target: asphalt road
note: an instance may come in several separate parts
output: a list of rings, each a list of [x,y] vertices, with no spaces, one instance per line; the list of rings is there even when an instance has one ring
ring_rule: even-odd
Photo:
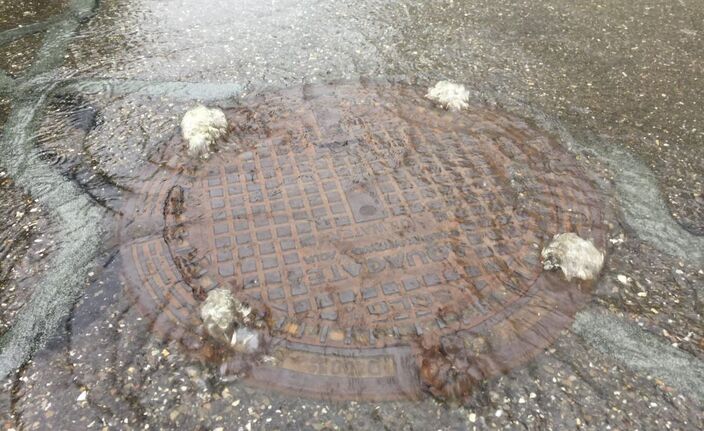
[[[704,6],[697,0],[608,1],[575,4],[568,1],[426,1],[377,2],[269,1],[126,0],[0,1],[0,186],[2,214],[21,214],[0,221],[11,256],[1,274],[15,274],[0,283],[4,303],[0,370],[8,376],[2,401],[5,428],[89,428],[316,429],[463,429],[470,428],[700,429],[704,424],[701,411],[704,349],[702,318],[704,206],[704,114],[701,89],[704,76]],[[576,323],[542,356],[502,377],[485,382],[465,401],[450,404],[432,399],[389,403],[341,403],[305,400],[222,380],[217,369],[206,367],[179,353],[179,348],[152,338],[114,280],[110,221],[116,197],[106,190],[128,187],[138,181],[130,167],[145,161],[176,128],[183,112],[197,101],[229,107],[248,95],[307,83],[362,78],[379,80],[400,79],[426,87],[444,78],[465,84],[474,99],[519,114],[555,134],[602,182],[604,197],[614,212],[607,264],[590,306],[577,316]],[[76,154],[101,175],[68,174]],[[90,104],[100,113],[83,128],[75,126],[76,114]]]

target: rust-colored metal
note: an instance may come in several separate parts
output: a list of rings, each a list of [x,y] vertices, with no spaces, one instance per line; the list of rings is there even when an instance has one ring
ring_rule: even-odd
[[[251,382],[309,395],[338,398],[385,399],[418,395],[422,384],[436,394],[457,396],[467,392],[475,382],[519,364],[544,348],[568,325],[577,308],[588,298],[588,287],[542,271],[539,252],[555,233],[573,231],[604,248],[605,226],[597,192],[570,154],[544,132],[514,116],[479,105],[458,113],[442,111],[423,98],[422,90],[409,86],[352,83],[304,87],[260,96],[226,112],[232,128],[219,153],[187,170],[163,169],[145,181],[143,189],[126,201],[124,212],[122,258],[127,285],[141,308],[154,320],[156,330],[197,347],[202,341],[198,304],[214,287],[224,287],[268,315],[274,363],[253,366],[248,375]],[[174,138],[169,166],[189,163],[176,155],[184,145]]]

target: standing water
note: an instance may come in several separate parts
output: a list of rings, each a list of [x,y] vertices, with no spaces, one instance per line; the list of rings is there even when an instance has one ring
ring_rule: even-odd
[[[662,428],[697,429],[704,426],[701,303],[703,271],[701,152],[701,111],[675,81],[694,91],[697,82],[675,77],[703,75],[691,56],[700,46],[701,12],[688,6],[606,5],[608,13],[550,0],[529,7],[513,2],[358,2],[335,4],[311,1],[233,2],[94,0],[0,2],[0,227],[0,369],[5,380],[1,409],[6,429],[285,429]],[[665,51],[681,53],[660,76],[660,63],[642,65],[644,38],[669,41]],[[588,45],[597,38],[614,42],[611,48]],[[624,67],[611,75],[600,70],[620,62]],[[567,20],[578,32],[559,27]],[[641,83],[622,80],[636,74]]]

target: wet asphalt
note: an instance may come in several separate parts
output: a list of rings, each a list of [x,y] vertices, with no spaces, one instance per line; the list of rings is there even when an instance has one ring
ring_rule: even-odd
[[[22,196],[22,202],[2,201],[5,232],[27,231],[23,225],[42,226],[30,235],[13,235],[13,251],[40,257],[12,259],[23,276],[1,281],[3,303],[13,304],[2,325],[19,330],[3,330],[2,371],[9,372],[31,355],[33,359],[8,377],[2,407],[6,428],[148,428],[255,429],[486,429],[698,429],[703,426],[704,336],[702,326],[704,203],[704,118],[701,87],[704,76],[704,9],[700,1],[614,1],[577,4],[566,1],[436,1],[432,2],[212,1],[205,8],[200,1],[0,1],[0,172],[4,196]],[[466,401],[447,403],[428,397],[418,401],[375,404],[321,402],[272,393],[218,378],[218,372],[180,354],[179,348],[149,337],[138,314],[98,268],[111,258],[105,218],[116,198],[106,189],[138,182],[129,170],[172,134],[183,112],[196,101],[235,106],[239,97],[300,84],[361,78],[400,79],[427,86],[443,78],[466,84],[475,99],[524,115],[554,133],[601,179],[614,215],[607,265],[592,302],[552,348],[526,366],[482,384]],[[100,121],[82,129],[50,110],[68,94],[99,110]],[[65,175],[76,153],[103,176],[98,179]],[[49,147],[60,159],[40,157]],[[45,328],[35,328],[38,314]]]

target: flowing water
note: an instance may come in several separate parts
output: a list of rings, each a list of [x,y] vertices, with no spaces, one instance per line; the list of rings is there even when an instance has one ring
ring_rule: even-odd
[[[704,337],[701,320],[704,281],[702,113],[696,90],[704,74],[696,52],[701,52],[702,12],[693,2],[605,3],[590,8],[556,0],[528,4],[513,2],[410,2],[225,1],[69,0],[62,2],[0,2],[0,369],[5,380],[1,407],[6,428],[389,429],[581,428],[698,429],[704,426]],[[246,353],[207,332],[199,310],[214,289],[225,289],[252,308],[259,345]],[[594,281],[566,280],[561,273],[542,270],[540,251],[560,232],[576,232],[607,255],[603,271]],[[178,124],[184,113],[198,102],[224,110],[230,127],[208,160],[190,158]],[[444,111],[424,97],[428,87],[445,78],[464,84],[471,94],[467,110]]]

